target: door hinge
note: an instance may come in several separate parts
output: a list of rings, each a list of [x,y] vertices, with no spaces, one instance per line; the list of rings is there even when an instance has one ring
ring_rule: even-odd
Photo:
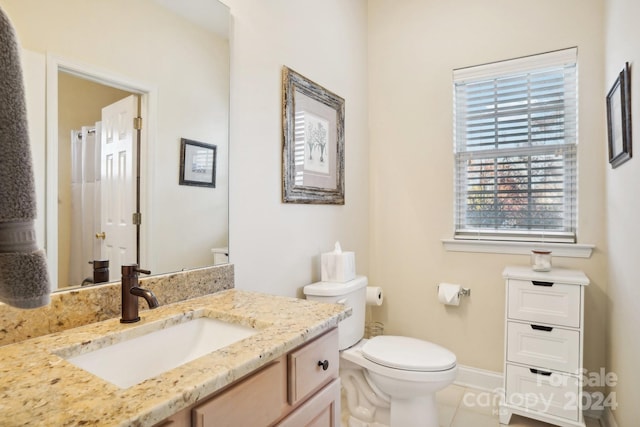
[[[140,117],[134,117],[134,129],[139,130],[143,129],[142,128],[142,118]]]
[[[134,212],[132,215],[132,223],[135,225],[141,225],[141,213],[139,212]]]

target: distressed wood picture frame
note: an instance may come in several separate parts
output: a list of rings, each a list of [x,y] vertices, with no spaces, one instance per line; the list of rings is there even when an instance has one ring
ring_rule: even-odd
[[[282,151],[282,199],[283,203],[330,204],[344,205],[345,201],[344,194],[344,99],[285,66],[282,72],[283,89],[282,94]]]
[[[632,157],[632,137],[631,104],[631,92],[630,69],[628,61],[625,66],[616,79],[606,98],[608,142],[609,163],[611,164],[612,168],[616,168],[628,160]]]

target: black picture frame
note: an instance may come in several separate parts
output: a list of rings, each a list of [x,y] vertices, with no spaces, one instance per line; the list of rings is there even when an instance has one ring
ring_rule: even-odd
[[[616,79],[606,97],[607,119],[608,143],[609,162],[612,168],[616,168],[627,161],[632,157],[632,139],[631,94],[630,67],[628,61],[625,66]]]
[[[207,144],[202,142],[181,138],[180,159],[180,166],[179,185],[216,188],[216,180],[217,146],[212,144]]]
[[[283,88],[282,95],[283,148],[282,175],[282,202],[288,203],[345,205],[344,158],[344,132],[345,100],[316,83],[285,66],[282,75]]]

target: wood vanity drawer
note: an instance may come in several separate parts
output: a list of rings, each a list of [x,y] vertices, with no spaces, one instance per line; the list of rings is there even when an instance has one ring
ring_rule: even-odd
[[[298,427],[302,426],[309,427],[340,427],[340,379],[335,379],[323,389],[305,402],[297,409],[278,425],[278,427]]]
[[[288,401],[290,405],[294,405],[303,400],[308,396],[315,392],[338,376],[339,353],[338,348],[338,329],[334,328],[333,330],[320,337],[301,348],[292,352],[288,356]]]
[[[284,355],[266,367],[203,404],[193,409],[193,427],[200,427],[214,426],[218,427],[257,426],[265,426],[270,425],[287,411],[286,392],[286,359]]]
[[[508,284],[508,318],[512,319],[528,321],[535,323],[552,324],[571,327],[580,327],[581,291],[582,287],[574,285],[509,279]]]
[[[514,362],[565,372],[576,375],[578,374],[580,356],[579,352],[580,346],[580,331],[555,327],[508,321],[507,326],[507,361]]]
[[[547,371],[538,371],[534,369],[515,365],[506,364],[506,404],[561,417],[574,421],[578,421],[580,408],[581,394],[578,377]]]

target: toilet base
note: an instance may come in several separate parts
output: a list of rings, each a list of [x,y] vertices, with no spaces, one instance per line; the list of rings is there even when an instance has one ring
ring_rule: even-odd
[[[457,372],[457,367],[443,371],[424,372],[402,371],[376,364],[363,357],[361,349],[366,340],[362,340],[354,346],[341,352],[340,365],[340,375],[347,399],[349,414],[355,419],[349,422],[349,427],[376,427],[380,426],[401,427],[439,427],[435,393],[454,382]]]
[[[438,418],[438,412],[435,392],[420,396],[403,399],[391,399],[380,391],[376,386],[374,389],[364,370],[351,362],[343,359],[341,360],[340,377],[342,382],[344,403],[342,406],[344,413],[343,423],[347,422],[346,427],[439,427]]]
[[[351,368],[340,366],[340,375],[342,387],[343,399],[342,411],[344,416],[343,423],[346,421],[348,427],[389,427],[390,423],[390,419],[389,402],[376,394],[365,378],[363,371],[347,361],[341,361],[342,365],[350,366]]]
[[[390,410],[390,427],[400,426],[403,427],[439,427],[435,394],[431,394],[408,399],[392,399]]]

